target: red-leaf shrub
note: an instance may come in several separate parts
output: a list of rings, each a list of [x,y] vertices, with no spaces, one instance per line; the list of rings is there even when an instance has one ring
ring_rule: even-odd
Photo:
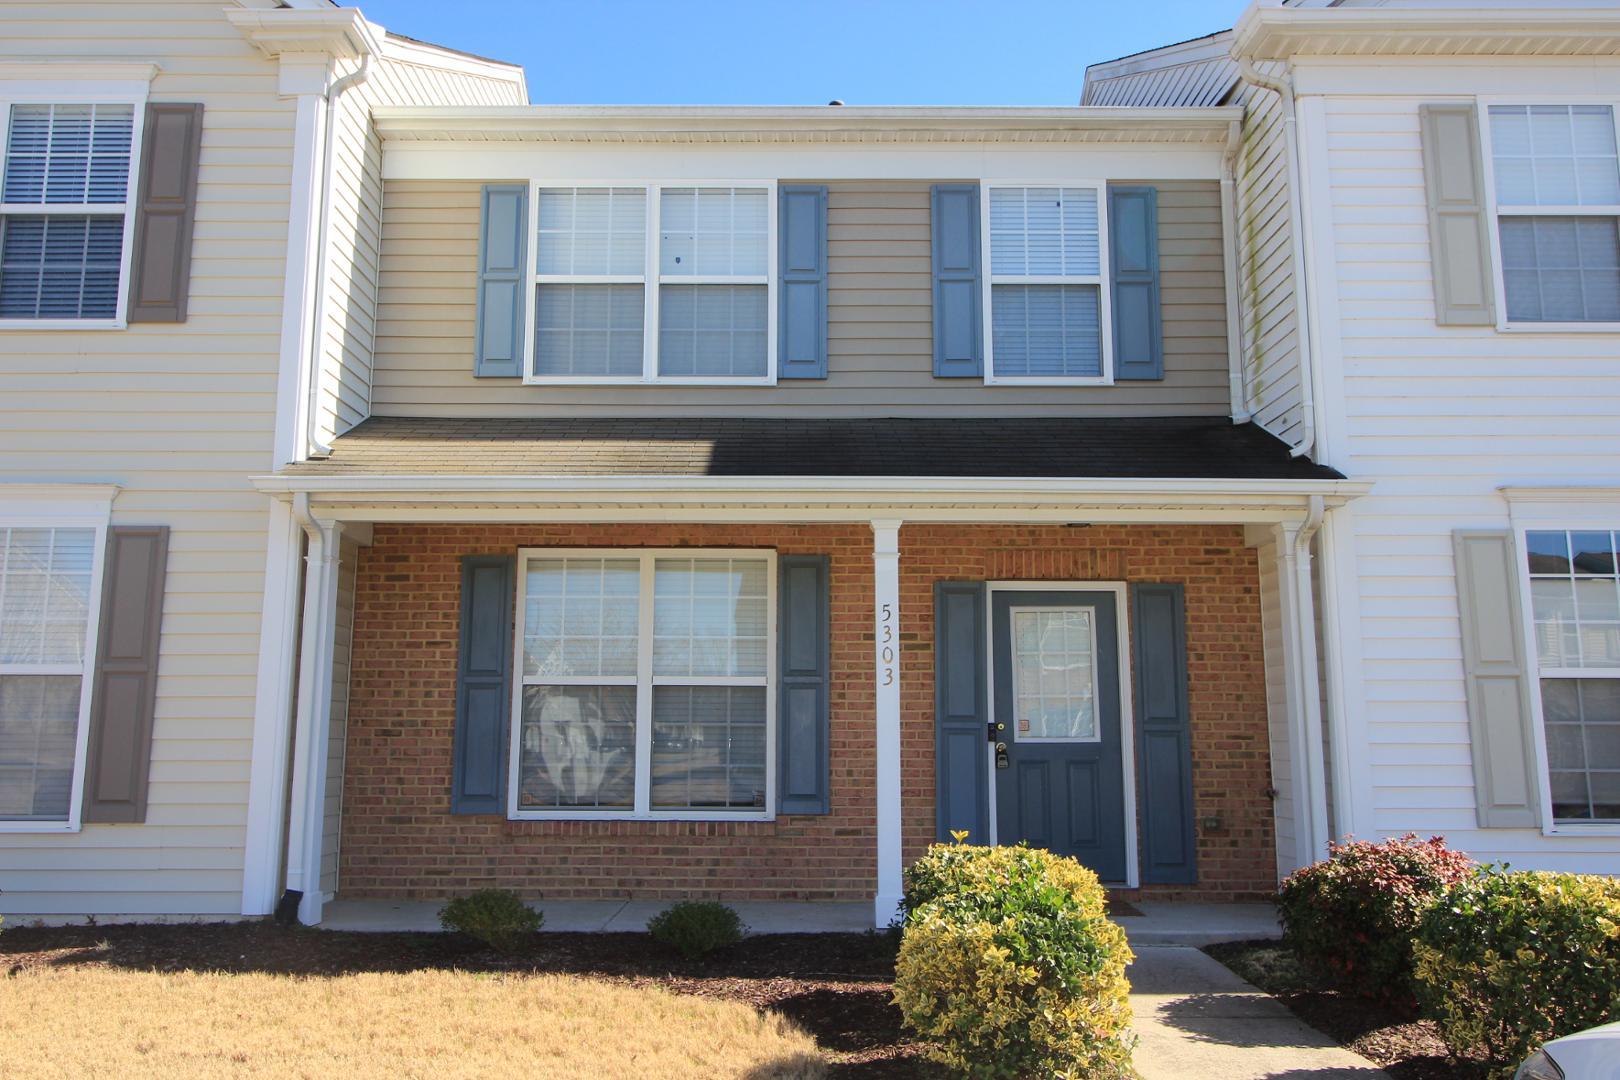
[[[1347,992],[1411,1012],[1415,1007],[1412,940],[1425,913],[1453,885],[1471,876],[1477,865],[1463,853],[1448,849],[1440,836],[1422,842],[1412,833],[1379,842],[1352,841],[1329,845],[1329,858],[1296,871],[1283,881],[1276,899],[1285,940],[1308,971]]]

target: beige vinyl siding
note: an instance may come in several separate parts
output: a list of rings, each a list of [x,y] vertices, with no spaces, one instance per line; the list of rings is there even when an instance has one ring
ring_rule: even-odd
[[[1238,176],[1238,256],[1242,281],[1239,295],[1245,353],[1243,375],[1247,404],[1256,422],[1287,442],[1298,441],[1302,421],[1292,235],[1281,103],[1275,93],[1245,86],[1243,96],[1246,113]]]
[[[277,95],[277,72],[224,19],[220,0],[131,4],[56,2],[0,7],[0,57],[33,60],[54,56],[159,62],[151,100],[205,103],[188,321],[182,325],[149,324],[108,332],[0,332],[0,483],[118,483],[112,521],[120,525],[165,524],[172,529],[163,616],[148,811],[144,825],[88,825],[78,834],[0,834],[0,913],[239,913],[266,530],[265,500],[245,480],[269,467],[271,455],[293,119],[293,104]]]
[[[333,178],[328,238],[328,296],[323,331],[323,362],[316,411],[316,430],[325,441],[357,424],[370,409],[371,359],[375,331],[382,192],[380,139],[370,123],[370,110],[378,105],[492,106],[525,104],[517,77],[491,78],[466,72],[438,69],[412,59],[437,51],[391,39],[385,45],[385,57],[372,63],[368,78],[347,91],[339,101],[335,119]],[[359,66],[352,61],[342,69],[345,75]]]
[[[872,180],[829,183],[829,377],[824,380],[785,380],[776,387],[593,387],[527,386],[514,379],[475,379],[472,374],[480,183],[392,180],[383,195],[383,261],[371,408],[378,415],[486,416],[615,415],[939,416],[967,409],[981,415],[1225,415],[1229,408],[1218,184],[1195,181],[1158,184],[1166,378],[1161,382],[1124,383],[1111,387],[984,386],[980,381],[932,377],[929,183]]]
[[[341,542],[334,640],[332,691],[326,779],[324,795],[320,887],[328,899],[336,893],[339,883],[338,877],[342,796],[350,690],[350,678],[359,544],[346,536]]]

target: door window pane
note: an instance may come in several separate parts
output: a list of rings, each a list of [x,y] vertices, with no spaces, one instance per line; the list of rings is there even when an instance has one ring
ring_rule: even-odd
[[[561,808],[629,808],[633,806],[636,711],[636,688],[629,686],[540,685],[524,687],[520,739],[519,806],[525,809]]]
[[[1069,740],[1094,741],[1099,737],[1096,713],[1095,645],[1092,609],[1086,607],[1064,608],[1014,609],[1011,613],[1013,684],[1016,736],[1020,740]]]
[[[657,686],[653,694],[652,806],[661,809],[694,809],[761,808],[765,805],[766,691],[764,687]]]

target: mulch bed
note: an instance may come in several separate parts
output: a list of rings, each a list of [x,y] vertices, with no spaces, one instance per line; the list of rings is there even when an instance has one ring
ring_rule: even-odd
[[[453,933],[358,933],[282,928],[264,921],[225,924],[5,927],[0,934],[0,978],[40,965],[100,966],[145,971],[261,972],[303,976],[331,976],[362,972],[401,972],[440,968],[464,971],[583,975],[640,986],[655,985],[676,993],[742,1002],[787,1016],[812,1035],[828,1054],[834,1076],[842,1078],[925,1078],[940,1075],[901,1029],[899,1013],[890,1002],[896,939],[888,933],[759,935],[701,961],[687,961],[640,933],[540,933],[532,947],[517,955],[501,955]]]
[[[1383,1068],[1394,1080],[1483,1080],[1487,1071],[1476,1062],[1454,1059],[1434,1023],[1405,1016],[1377,1004],[1316,985],[1276,940],[1261,940],[1208,945],[1204,951],[1247,980],[1279,1000],[1305,1022]]]

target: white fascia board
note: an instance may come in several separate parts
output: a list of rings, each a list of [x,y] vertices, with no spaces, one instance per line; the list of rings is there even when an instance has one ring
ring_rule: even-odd
[[[274,59],[287,54],[321,54],[341,59],[350,59],[382,52],[381,30],[366,21],[358,10],[333,8],[318,10],[300,10],[288,8],[269,10],[226,10],[226,19],[267,58]]]
[[[1593,56],[1620,50],[1620,9],[1564,8],[1526,5],[1515,8],[1436,9],[1366,8],[1300,9],[1253,3],[1236,22],[1231,55],[1252,60],[1287,60],[1299,55],[1488,55],[1497,52],[1524,52],[1529,45],[1542,54]]]
[[[1233,30],[1225,30],[1199,38],[1140,52],[1090,65],[1086,70],[1087,80],[1098,81],[1213,59],[1223,58],[1229,56],[1233,35]]]

